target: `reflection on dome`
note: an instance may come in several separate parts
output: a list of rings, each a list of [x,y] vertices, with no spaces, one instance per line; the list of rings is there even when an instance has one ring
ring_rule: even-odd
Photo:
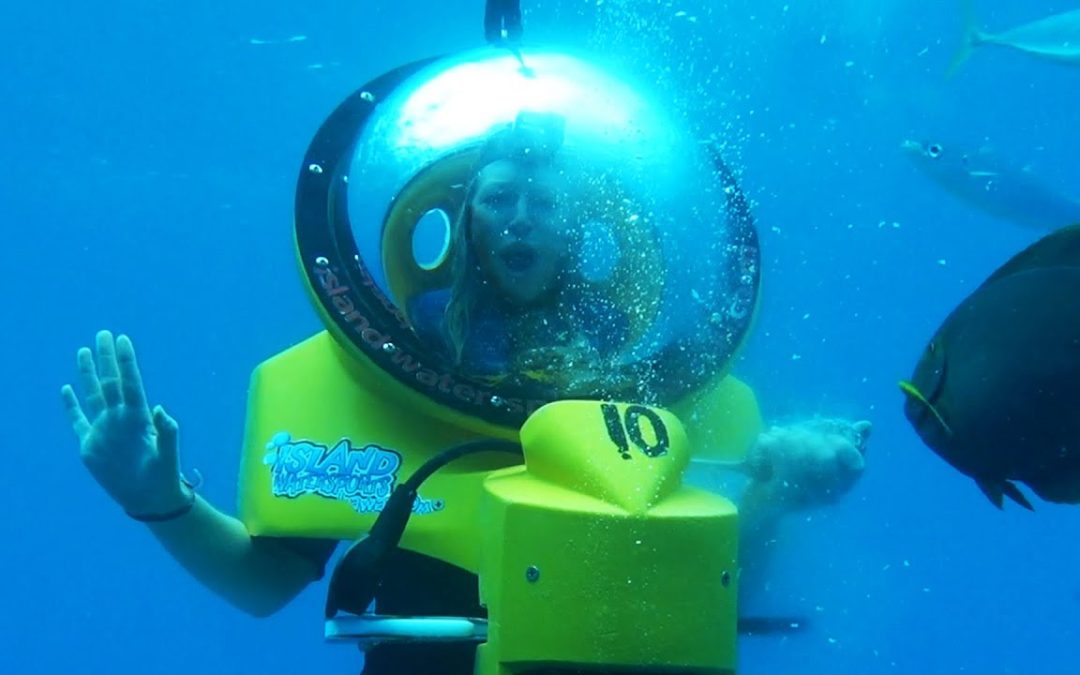
[[[541,400],[608,397],[662,404],[675,400],[723,370],[738,347],[750,323],[757,298],[758,250],[752,220],[733,177],[711,152],[693,138],[687,125],[641,87],[574,56],[559,52],[524,53],[525,69],[513,55],[491,48],[436,63],[414,74],[378,104],[355,144],[348,172],[348,216],[356,246],[372,282],[406,316],[413,334],[398,347],[415,346],[417,360],[491,392]]]

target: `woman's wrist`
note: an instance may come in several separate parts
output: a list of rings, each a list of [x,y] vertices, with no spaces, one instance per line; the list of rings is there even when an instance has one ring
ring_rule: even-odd
[[[182,478],[178,487],[178,494],[176,498],[167,500],[166,506],[145,511],[125,509],[125,513],[131,518],[137,521],[147,523],[160,523],[178,519],[188,514],[194,507],[197,499],[194,487],[190,482]]]

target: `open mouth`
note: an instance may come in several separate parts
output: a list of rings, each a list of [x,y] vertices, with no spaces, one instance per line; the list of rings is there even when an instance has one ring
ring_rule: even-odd
[[[524,244],[512,244],[504,249],[499,256],[506,268],[515,272],[522,272],[531,268],[536,262],[538,257],[536,251],[531,247]]]

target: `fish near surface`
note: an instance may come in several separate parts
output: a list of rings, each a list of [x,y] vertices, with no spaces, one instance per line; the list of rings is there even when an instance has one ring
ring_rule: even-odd
[[[1028,170],[1011,165],[995,154],[983,148],[973,149],[962,145],[934,141],[922,142],[906,140],[901,143],[902,149],[919,171],[955,197],[991,216],[1044,232],[1054,230],[1070,224],[1080,222],[1080,202],[1059,193],[1041,182]]]
[[[1080,503],[1080,224],[1051,233],[1012,258],[963,301],[944,321],[920,358],[910,382],[899,384],[906,397],[904,413],[926,445],[956,469],[973,478],[992,503],[1000,508],[1005,495],[1025,507],[1033,508],[1014,482],[1024,483],[1047,502]]]
[[[964,0],[961,4],[964,15],[965,29],[964,42],[947,70],[947,77],[955,75],[977,47],[985,45],[995,45],[1013,49],[1040,58],[1072,65],[1080,65],[1080,10],[1072,10],[1049,16],[997,33],[987,32],[978,26],[971,0]]]

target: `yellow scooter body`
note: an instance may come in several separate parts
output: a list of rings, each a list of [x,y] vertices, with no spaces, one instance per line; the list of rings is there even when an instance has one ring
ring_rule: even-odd
[[[401,546],[441,559],[478,574],[481,600],[489,611],[488,639],[478,647],[476,675],[514,675],[542,668],[618,668],[628,673],[734,673],[736,649],[737,513],[733,504],[720,496],[685,486],[681,480],[691,455],[685,429],[674,415],[658,408],[593,401],[561,401],[538,409],[519,431],[525,464],[507,454],[487,453],[457,460],[432,475],[423,485]],[[404,395],[377,369],[344,352],[328,333],[321,333],[260,365],[253,375],[240,480],[240,515],[251,534],[354,539],[368,531],[389,492],[438,451],[466,440],[494,434],[465,429],[425,409],[421,398]],[[760,423],[752,393],[731,377],[717,412],[742,429],[730,436],[739,439]],[[503,439],[514,433],[495,429]]]
[[[324,331],[259,365],[251,376],[244,446],[239,475],[239,516],[252,535],[311,537],[354,540],[369,530],[391,490],[442,449],[482,435],[426,414],[419,396],[415,402],[400,396],[392,387],[400,385],[374,367],[365,368]],[[479,552],[476,516],[483,481],[491,470],[519,463],[521,459],[501,453],[486,453],[457,460],[434,474],[422,485],[401,546],[442,559],[475,573],[478,566]]]
[[[681,479],[690,455],[682,425],[671,413],[642,406],[565,400],[545,406],[531,416],[521,431],[527,465],[494,473],[485,481],[480,520],[484,530],[480,571],[480,598],[490,611],[488,640],[478,648],[477,675],[511,675],[542,668],[626,668],[626,672],[735,673],[737,542],[736,508],[727,499],[682,485]]]

